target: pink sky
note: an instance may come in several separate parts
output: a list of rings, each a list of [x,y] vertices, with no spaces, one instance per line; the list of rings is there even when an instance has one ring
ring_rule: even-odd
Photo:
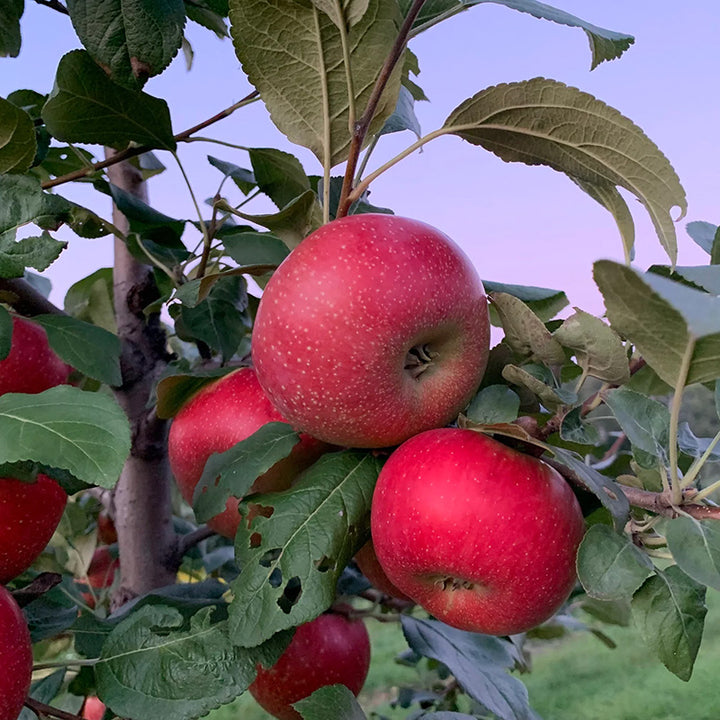
[[[492,5],[482,5],[421,35],[410,45],[420,59],[420,82],[431,101],[416,108],[424,133],[439,127],[453,108],[480,89],[498,83],[545,76],[576,86],[613,106],[638,124],[669,158],[688,193],[689,215],[677,225],[680,264],[707,263],[707,256],[685,235],[684,224],[692,219],[720,223],[720,145],[714,136],[720,124],[720,96],[717,91],[720,63],[717,41],[720,13],[716,0],[644,3],[613,0],[590,4],[581,0],[561,0],[555,5],[599,26],[636,35],[636,43],[619,59],[589,72],[590,56],[585,33]],[[380,178],[373,186],[372,201],[437,226],[456,240],[471,257],[483,279],[566,289],[572,304],[594,313],[602,313],[602,301],[591,279],[592,261],[601,258],[623,259],[621,243],[612,217],[564,176],[549,169],[506,164],[485,151],[451,137],[437,139]],[[243,97],[250,90],[228,41],[223,42],[193,24],[187,32],[195,52],[195,65],[189,74],[179,56],[166,73],[150,81],[145,90],[169,100],[175,133],[191,126]],[[23,18],[24,48],[19,59],[0,59],[0,96],[23,87],[49,92],[59,55],[80,45],[67,18],[31,2]],[[311,153],[290,145],[270,123],[258,103],[206,131],[206,135],[253,147],[279,146],[298,155],[311,175],[321,172]],[[68,285],[100,266],[112,264],[109,240],[82,241],[70,235],[71,246],[48,273],[55,285],[54,300],[59,303]],[[245,153],[216,145],[195,143],[181,148],[181,155],[200,199],[213,195],[221,175],[204,160],[208,153],[248,167]],[[162,157],[169,171],[151,182],[151,203],[166,214],[187,218],[195,217],[189,196],[171,157]],[[666,259],[643,207],[628,197],[637,225],[636,266],[643,268]],[[378,159],[391,156],[413,141],[409,132],[385,138],[377,152]],[[65,186],[59,192],[88,205],[98,202],[91,193]],[[95,210],[110,216],[103,197]]]

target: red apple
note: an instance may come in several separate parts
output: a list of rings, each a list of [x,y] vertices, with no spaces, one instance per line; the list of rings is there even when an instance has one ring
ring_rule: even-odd
[[[87,720],[102,720],[105,713],[106,707],[104,703],[96,696],[87,696],[83,705],[81,717]]]
[[[26,570],[34,561],[46,546],[58,526],[67,501],[67,496],[63,489],[52,479],[40,473],[35,482],[25,482],[12,478],[0,478],[0,583],[6,583]]]
[[[54,352],[49,345],[45,331],[41,326],[18,316],[12,316],[13,326],[10,354],[0,362],[0,395],[10,392],[21,393],[37,393],[67,382],[71,369]]]
[[[487,361],[489,341],[489,315],[483,286],[468,258],[445,234],[421,222],[389,215],[367,214],[346,217],[325,225],[303,240],[278,268],[267,285],[260,302],[252,338],[252,356],[261,386],[292,426],[333,444],[354,447],[383,447],[395,445],[424,430],[448,424],[466,406],[480,383]]]
[[[94,553],[87,571],[87,583],[94,589],[99,590],[103,590],[112,586],[115,579],[115,575],[120,565],[119,558],[106,546],[101,546],[96,549]],[[88,606],[92,608],[95,607],[95,598],[91,592],[82,593],[83,598]]]
[[[107,510],[101,510],[97,519],[97,525],[98,541],[102,544],[110,545],[118,542],[117,530],[113,520]]]
[[[378,560],[374,548],[372,540],[370,540],[355,554],[354,559],[360,570],[373,587],[385,594],[400,600],[410,600],[410,598],[401,591],[390,581]]]
[[[521,633],[547,620],[564,603],[575,583],[575,555],[584,532],[583,516],[573,492],[557,471],[539,460],[512,449],[478,432],[459,429],[436,429],[415,436],[394,451],[380,473],[372,501],[371,522],[373,540],[378,559],[391,582],[437,618],[457,628],[494,635]]]
[[[0,720],[14,720],[19,716],[30,688],[33,658],[30,634],[22,612],[8,590],[0,584],[0,669]]]
[[[191,505],[195,488],[202,474],[206,462],[213,453],[221,453],[248,437],[269,422],[285,422],[284,418],[273,406],[260,387],[253,369],[245,367],[237,370],[206,386],[190,399],[175,417],[169,432],[168,452],[171,468],[183,498]],[[328,450],[328,446],[303,435],[301,440],[288,457],[280,461],[255,481],[250,492],[271,492],[287,489],[300,472],[308,467],[324,452]],[[208,525],[216,532],[228,538],[234,538],[240,519],[238,512],[238,499],[231,497],[227,502],[225,511],[208,521]]]
[[[370,640],[364,624],[361,620],[351,620],[340,614],[326,613],[313,620],[298,627],[290,644],[274,666],[268,669],[258,666],[258,675],[249,688],[250,693],[266,711],[280,720],[301,720],[301,714],[292,708],[292,704],[310,695],[321,687],[336,684],[344,684],[356,695],[360,692],[367,676],[370,662]]]

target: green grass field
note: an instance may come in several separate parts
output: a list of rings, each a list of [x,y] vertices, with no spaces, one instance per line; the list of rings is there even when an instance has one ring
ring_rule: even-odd
[[[675,677],[648,651],[633,628],[603,628],[619,645],[613,651],[589,634],[577,634],[568,639],[541,644],[533,653],[533,672],[522,677],[528,688],[532,705],[544,720],[638,720],[645,717],[654,720],[718,720],[720,716],[720,688],[715,687],[715,676],[720,676],[720,595],[709,590],[705,633],[692,679],[687,684]],[[389,703],[396,695],[398,686],[414,684],[418,681],[418,671],[394,663],[394,656],[406,648],[399,625],[370,622],[368,626],[372,639],[373,657],[371,670],[360,700],[366,712],[377,711],[395,720],[407,717],[412,710],[391,709]],[[237,701],[210,714],[210,720],[273,720],[257,706],[247,693]]]

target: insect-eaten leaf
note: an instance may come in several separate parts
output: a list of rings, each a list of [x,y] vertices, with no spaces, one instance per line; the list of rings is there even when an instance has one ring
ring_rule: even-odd
[[[332,604],[338,579],[348,561],[368,536],[370,502],[380,468],[380,461],[369,452],[342,451],[322,456],[291,489],[283,492],[256,496],[240,505],[240,511],[244,519],[237,532],[235,546],[240,573],[232,585],[234,597],[230,607],[230,629],[232,642],[250,647],[259,644],[277,632],[314,619]]]

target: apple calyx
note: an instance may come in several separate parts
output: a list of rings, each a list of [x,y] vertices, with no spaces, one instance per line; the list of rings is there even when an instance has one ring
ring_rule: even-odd
[[[435,580],[435,585],[444,591],[475,590],[476,585],[473,581],[451,576],[444,576]]]
[[[431,366],[440,353],[431,349],[428,343],[420,345],[416,345],[409,350],[406,357],[404,368],[414,380],[421,375]]]

